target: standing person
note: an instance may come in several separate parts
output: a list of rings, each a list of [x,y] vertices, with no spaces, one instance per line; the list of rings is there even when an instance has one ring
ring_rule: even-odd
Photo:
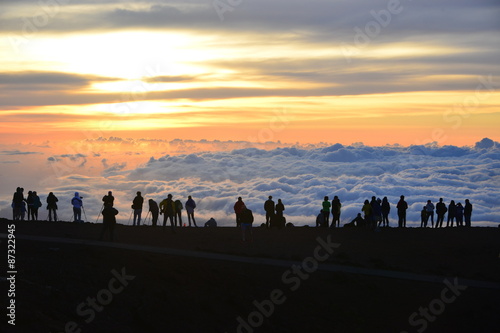
[[[116,215],[120,212],[114,208],[110,205],[105,204],[103,210],[102,209],[103,222],[103,226],[100,237],[100,240],[102,240],[104,235],[106,231],[109,231],[109,237],[110,241],[113,241],[114,235],[114,229],[116,225]]]
[[[325,228],[329,226],[329,219],[331,203],[329,201],[329,197],[325,195],[324,200],[322,203],[322,212],[324,216],[323,223],[322,227],[326,227]]]
[[[400,200],[397,205],[398,219],[398,225],[400,228],[402,227],[406,228],[406,210],[408,209],[408,205],[406,201],[403,199],[405,198],[404,195],[400,195]]]
[[[456,205],[454,201],[455,200],[451,200],[449,205],[448,206],[448,213],[447,226],[445,227],[453,227],[453,222],[456,216]],[[451,220],[451,225],[450,223]]]
[[[382,220],[383,226],[385,226],[389,227],[389,221],[388,216],[390,212],[390,204],[388,201],[387,197],[384,197],[382,200],[381,208],[382,214]]]
[[[236,222],[238,229],[241,225],[241,214],[242,210],[245,205],[241,197],[238,197],[238,199],[236,203],[235,203],[233,207],[236,217]]]
[[[429,219],[430,216],[431,220],[431,227],[434,227],[434,211],[435,207],[431,200],[428,200],[426,206],[425,205],[426,213],[426,218],[425,225],[426,227]]]
[[[182,227],[182,209],[184,208],[181,201],[179,200],[175,200],[174,205],[175,203],[175,216],[176,226],[178,220],[178,226],[181,227]]]
[[[463,220],[464,212],[464,208],[460,202],[458,202],[456,206],[456,219],[457,227],[463,227]]]
[[[31,217],[32,213],[33,203],[33,193],[32,191],[28,191],[28,194],[26,199],[27,209],[27,220],[29,221]]]
[[[32,216],[31,216],[33,221],[38,221],[38,210],[42,205],[42,204],[38,195],[36,191],[33,191],[33,204],[31,212]]]
[[[187,215],[188,219],[189,227],[191,227],[191,220],[192,220],[195,227],[197,227],[194,216],[194,209],[196,208],[196,204],[194,200],[193,201],[192,196],[188,196],[188,199],[185,204]]]
[[[340,223],[341,207],[342,205],[338,197],[339,196],[334,196],[334,198],[332,201],[331,207],[332,215],[332,223],[331,227],[340,227]]]
[[[272,195],[267,198],[269,199],[265,201],[264,205],[264,209],[266,213],[266,227],[269,228],[270,226],[270,222],[274,215],[275,207],[275,203],[272,199]]]
[[[137,226],[140,226],[142,211],[144,199],[142,196],[140,191],[138,191],[136,196],[133,200],[132,208],[134,211],[133,222],[133,226],[135,226],[136,225],[136,221],[137,219]]]
[[[162,201],[159,206],[160,210],[160,214],[164,213],[163,225],[163,229],[165,229],[167,218],[170,220],[171,230],[174,234],[175,232],[175,226],[174,222],[175,208],[174,202],[172,199],[172,194],[168,194],[167,198]]]
[[[281,199],[278,199],[278,201],[275,207],[276,215],[278,217],[283,217],[283,212],[285,209],[285,208],[284,204],[283,204]]]
[[[114,203],[114,198],[112,194],[112,191],[110,191],[109,190],[108,195],[103,196],[102,200],[103,202],[103,206],[109,206],[113,207]]]
[[[151,212],[152,218],[152,226],[157,226],[157,224],[159,213],[159,208],[157,202],[152,199],[150,199],[148,200],[149,206],[149,211]]]
[[[373,227],[375,228],[381,224],[382,220],[381,201],[381,199],[377,200],[375,196],[372,196],[372,200],[371,200],[370,204],[372,207],[372,211]]]
[[[444,202],[443,203],[443,198],[440,198],[438,203],[436,205],[436,210],[437,218],[435,228],[442,227],[443,222],[444,220],[444,216],[448,210]]]
[[[22,210],[22,203],[25,201],[23,193],[24,189],[20,187],[17,187],[12,200],[13,216],[13,220],[17,220],[20,218]]]
[[[423,209],[421,211],[421,228],[427,227],[427,215],[426,206],[423,206]]]
[[[249,241],[252,242],[253,240],[252,228],[252,224],[254,220],[253,214],[251,210],[246,208],[246,206],[243,206],[241,212],[241,218],[242,238],[243,242]]]
[[[80,197],[79,192],[75,192],[75,194],[71,201],[71,203],[73,206],[74,223],[75,222],[83,222],[81,219],[81,215],[83,204],[83,197]]]
[[[369,201],[365,199],[364,204],[361,210],[364,212],[364,216],[365,224],[367,227],[371,227],[372,223],[372,207]]]
[[[47,204],[48,214],[49,222],[53,221],[52,220],[52,215],[53,217],[55,222],[57,222],[57,209],[58,209],[57,205],[58,199],[53,193],[54,192],[50,192],[46,200]]]
[[[472,204],[470,203],[469,199],[466,199],[465,202],[464,210],[465,224],[466,227],[471,227],[471,216],[473,208]]]

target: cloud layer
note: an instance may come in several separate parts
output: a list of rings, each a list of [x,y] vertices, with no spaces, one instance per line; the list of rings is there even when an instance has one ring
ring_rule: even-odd
[[[136,191],[141,191],[147,199],[152,198],[158,201],[164,198],[170,193],[184,202],[189,194],[198,202],[197,214],[202,222],[213,216],[223,225],[233,225],[234,216],[232,207],[238,196],[242,196],[244,201],[256,213],[258,225],[264,220],[263,203],[270,194],[276,199],[281,198],[286,207],[285,214],[288,220],[300,225],[305,224],[313,225],[320,208],[323,197],[338,195],[343,204],[342,223],[348,222],[359,212],[365,199],[387,196],[393,207],[390,218],[392,227],[396,225],[395,205],[400,195],[404,194],[409,204],[408,218],[410,227],[419,225],[420,211],[428,198],[435,202],[442,196],[447,204],[451,200],[462,203],[468,198],[474,206],[473,219],[478,225],[490,225],[500,223],[500,213],[497,208],[500,204],[500,144],[489,139],[484,139],[471,147],[439,146],[433,144],[404,147],[398,145],[373,147],[357,144],[346,146],[339,144],[323,147],[288,147],[268,149],[246,148],[151,157],[147,162],[137,167],[127,165],[125,155],[121,162],[110,162],[100,154],[85,157],[91,165],[93,159],[98,160],[104,169],[100,175],[84,175],[86,166],[77,158],[72,174],[60,176],[56,182],[41,182],[37,190],[41,194],[51,190],[62,199],[62,215],[71,216],[69,201],[74,191],[80,191],[84,197],[89,222],[96,218],[101,206],[101,199],[110,189],[114,192],[122,223],[127,223],[130,205]],[[49,163],[61,163],[70,158],[58,154],[58,160]],[[0,215],[9,216],[9,209],[3,209]],[[251,143],[240,143],[247,146]]]

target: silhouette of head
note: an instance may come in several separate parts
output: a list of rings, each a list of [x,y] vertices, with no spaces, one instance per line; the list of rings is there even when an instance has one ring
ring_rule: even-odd
[[[324,200],[329,200],[329,198],[330,197],[326,196],[325,195]]]
[[[272,199],[272,196],[267,197],[270,199]]]
[[[401,195],[400,198],[403,199],[405,198],[404,195]]]

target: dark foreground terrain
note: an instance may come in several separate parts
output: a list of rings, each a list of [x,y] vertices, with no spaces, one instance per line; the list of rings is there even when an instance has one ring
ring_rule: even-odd
[[[137,244],[160,248],[182,249],[196,253],[228,254],[246,259],[281,259],[275,265],[270,262],[262,264],[192,257],[185,255],[164,254],[151,251],[110,247],[108,242],[96,243],[102,225],[40,222],[16,222],[16,279],[15,283],[16,327],[8,324],[9,316],[2,315],[0,332],[500,332],[500,228],[444,229],[391,229],[376,231],[344,229],[324,230],[303,227],[280,230],[254,229],[254,243],[242,243],[239,231],[235,228],[181,228],[174,234],[162,228],[117,226],[115,244]],[[1,272],[2,308],[8,307],[7,241],[3,236]],[[376,276],[365,273],[379,270],[440,277],[437,282]],[[321,268],[333,264],[365,269],[363,274],[325,271]],[[25,239],[26,235],[58,237],[64,240],[75,240],[75,244],[64,243],[57,239]],[[2,220],[1,233],[6,233],[10,221]],[[329,253],[325,244],[341,244]]]

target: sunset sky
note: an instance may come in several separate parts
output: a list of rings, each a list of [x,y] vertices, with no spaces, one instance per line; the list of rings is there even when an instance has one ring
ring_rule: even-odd
[[[496,1],[262,1],[145,1],[110,0],[106,1],[57,0],[47,1],[7,0],[2,2],[0,33],[0,105],[1,139],[3,143],[107,137],[268,141],[311,143],[325,142],[349,144],[355,142],[376,145],[397,143],[407,145],[434,142],[441,144],[470,145],[484,137],[499,140],[500,69],[498,59],[500,48],[500,4]]]

